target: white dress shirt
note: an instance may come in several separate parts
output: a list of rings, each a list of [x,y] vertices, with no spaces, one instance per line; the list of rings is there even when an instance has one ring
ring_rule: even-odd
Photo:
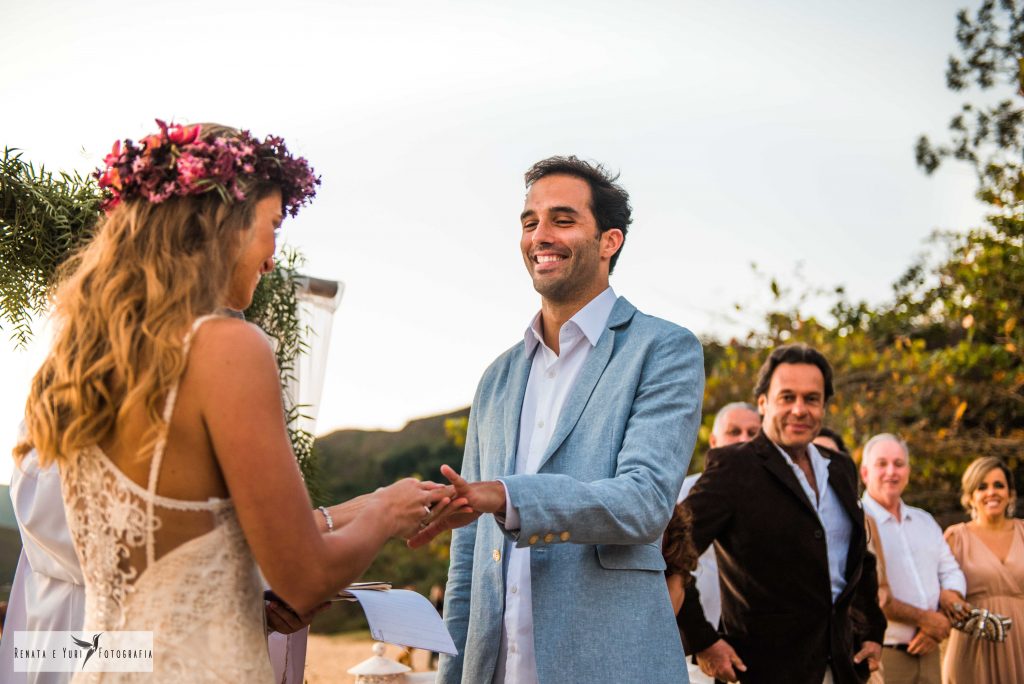
[[[604,331],[616,299],[614,291],[609,287],[591,301],[562,326],[559,332],[559,351],[557,355],[543,343],[540,312],[535,317],[523,337],[527,355],[532,355],[532,364],[520,417],[519,436],[515,461],[515,474],[536,474],[549,443],[560,413],[584,362]],[[499,684],[537,684],[537,674],[533,627],[530,558],[530,548],[517,548],[507,541],[505,557],[507,563],[504,623],[494,683]],[[506,530],[517,530],[520,526],[519,514],[510,501],[506,490],[506,512],[503,523]]]
[[[825,530],[827,545],[827,554],[833,603],[847,586],[845,573],[852,530],[852,522],[835,493],[828,483],[830,460],[822,456],[812,442],[807,447],[819,494],[816,495],[803,471],[782,448],[776,445],[786,462],[792,469]]]
[[[899,518],[893,515],[867,493],[862,498],[864,509],[877,523],[890,591],[893,598],[920,609],[933,611],[938,609],[940,590],[949,589],[966,595],[966,582],[965,577],[944,538],[941,528],[931,515],[924,510],[906,505],[901,501]],[[889,645],[908,644],[917,632],[916,626],[889,620],[884,642]]]

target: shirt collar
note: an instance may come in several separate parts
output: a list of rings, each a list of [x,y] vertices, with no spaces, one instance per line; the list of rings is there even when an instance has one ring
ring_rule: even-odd
[[[819,484],[819,491],[823,491],[822,483],[827,483],[828,479],[828,470],[830,459],[822,456],[813,442],[807,445],[808,454],[815,477]],[[773,443],[774,445],[781,454],[789,466],[796,467],[795,463],[787,452],[780,445]]]
[[[581,309],[568,321],[563,325],[563,329],[571,323],[578,327],[590,343],[592,347],[596,346],[606,326],[611,313],[617,299],[613,289],[609,286]],[[541,312],[537,312],[524,334],[524,342],[527,354],[532,354],[538,345],[543,343],[543,333],[541,329]]]
[[[884,506],[871,497],[869,493],[865,491],[862,497],[862,501],[865,507],[873,516],[881,522],[891,519],[896,520],[896,517],[891,514]],[[912,512],[901,499],[899,505],[899,520],[906,520],[911,516]]]

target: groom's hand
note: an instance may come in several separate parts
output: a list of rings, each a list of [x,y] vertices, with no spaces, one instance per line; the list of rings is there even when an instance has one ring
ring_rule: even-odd
[[[442,474],[451,482],[454,492],[451,496],[451,502],[444,506],[435,506],[426,526],[407,540],[407,545],[411,548],[417,548],[427,544],[441,533],[471,524],[484,513],[505,513],[505,491],[503,485],[497,481],[469,483],[447,464],[441,467]]]
[[[506,505],[505,487],[499,481],[490,481],[469,483],[448,465],[441,465],[441,472],[451,483],[455,490],[455,498],[465,498],[470,508],[479,513],[493,513],[504,514]]]

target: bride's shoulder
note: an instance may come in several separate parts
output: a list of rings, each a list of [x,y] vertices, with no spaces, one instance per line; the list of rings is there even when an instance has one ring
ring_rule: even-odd
[[[258,326],[239,319],[224,317],[216,317],[207,320],[194,331],[189,356],[189,364],[199,368],[218,369],[243,368],[247,366],[265,366],[268,362],[272,368],[275,364],[273,349],[270,339]]]

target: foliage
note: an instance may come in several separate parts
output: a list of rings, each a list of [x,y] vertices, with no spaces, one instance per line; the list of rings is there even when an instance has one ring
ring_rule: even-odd
[[[952,158],[968,162],[974,167],[985,187],[996,185],[1016,186],[1018,196],[1021,188],[1021,151],[1024,140],[1024,110],[1012,97],[1012,92],[1024,87],[1024,9],[1019,8],[1014,0],[984,0],[973,16],[965,9],[958,11],[956,37],[960,52],[949,57],[946,73],[947,88],[960,93],[974,86],[984,93],[1002,89],[1009,92],[996,98],[997,102],[965,103],[949,123],[951,139],[947,144],[933,145],[925,135],[919,138],[915,149],[918,164],[928,173],[934,172],[944,159]]]
[[[261,278],[250,306],[245,313],[246,319],[260,326],[275,342],[275,352],[280,374],[289,436],[293,450],[314,505],[321,505],[327,502],[319,485],[319,470],[314,445],[314,435],[299,427],[301,419],[306,417],[302,412],[305,406],[295,403],[285,388],[297,382],[296,363],[301,354],[308,353],[310,330],[303,326],[299,318],[298,285],[299,270],[304,262],[304,257],[294,248],[284,248],[275,259],[275,269]]]
[[[31,320],[46,310],[48,293],[57,267],[90,238],[98,216],[100,200],[94,179],[76,174],[54,174],[23,160],[17,149],[5,148],[0,166],[0,327],[9,326],[12,341],[19,347],[24,347],[31,338]]]

